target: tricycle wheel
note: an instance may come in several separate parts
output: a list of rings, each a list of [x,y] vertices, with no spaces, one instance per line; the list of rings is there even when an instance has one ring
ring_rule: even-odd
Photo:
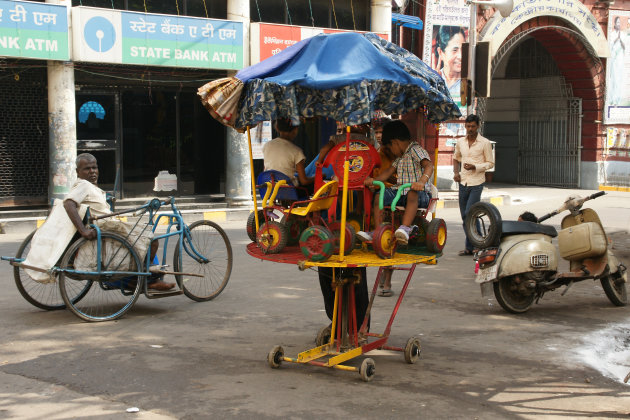
[[[355,231],[356,232],[363,230],[363,216],[355,213],[351,213],[347,215],[346,220],[346,224],[350,225]]]
[[[500,241],[502,230],[502,219],[499,210],[492,203],[479,202],[471,206],[465,218],[464,225],[465,232],[471,244],[476,248],[483,249],[497,245]]]
[[[517,314],[526,312],[533,304],[535,297],[535,293],[529,293],[527,294],[520,291],[520,287],[517,281],[517,276],[507,276],[493,283],[494,293],[497,300],[501,307],[508,312]]]
[[[22,267],[14,266],[14,278],[17,288],[20,293],[28,302],[37,307],[46,310],[53,310],[64,309],[66,306],[61,295],[57,280],[49,283],[42,283],[31,278]],[[21,259],[26,257],[30,250],[31,241],[35,232],[35,230],[25,238],[17,251],[16,258]],[[87,289],[91,286],[86,284],[86,288],[74,291],[76,292],[72,299],[74,303],[79,300],[87,293]]]
[[[288,239],[287,244],[290,246],[297,245],[299,242],[300,236],[303,230],[307,227],[307,223],[301,218],[296,216],[290,216],[285,214],[280,222],[285,225],[288,235]]]
[[[445,245],[447,238],[447,233],[446,224],[444,220],[439,218],[435,218],[428,225],[426,235],[426,245],[429,252],[436,253],[441,253]]]
[[[288,234],[287,227],[282,223],[270,220],[262,225],[257,234],[257,238],[258,246],[262,249],[264,253],[271,254],[279,253],[281,251],[286,247],[288,240]]]
[[[375,373],[375,363],[372,358],[367,358],[363,360],[363,361],[360,367],[360,371],[359,372],[362,380],[366,382],[370,382],[373,378]]]
[[[329,325],[321,328],[318,332],[315,342],[316,346],[319,347],[325,344],[329,343],[332,329],[332,324]]]
[[[392,258],[395,252],[397,243],[395,238],[393,226],[387,222],[374,230],[372,243],[375,253],[380,257],[384,259]]]
[[[334,236],[330,230],[320,225],[314,225],[305,229],[300,238],[299,245],[304,256],[310,260],[316,262],[321,262],[326,260],[333,254],[334,248]]]
[[[405,361],[410,364],[415,363],[419,359],[421,351],[421,345],[419,339],[412,337],[408,339],[405,347],[404,354]]]
[[[282,347],[280,346],[275,346],[268,354],[268,363],[271,368],[279,368],[283,360],[284,355],[284,351]]]
[[[605,277],[601,278],[600,281],[606,295],[611,302],[616,306],[627,306],[627,295],[626,284],[624,280],[621,276],[615,276],[614,274],[610,274]]]
[[[345,227],[344,254],[345,255],[349,255],[355,247],[356,243],[356,232],[352,226],[348,223]],[[338,254],[340,250],[339,248],[340,242],[341,226],[341,222],[333,222],[328,225],[334,236],[334,249],[333,253]]]
[[[412,241],[421,245],[426,244],[427,240],[427,234],[429,226],[429,221],[423,218],[417,217],[413,220],[418,229],[414,232],[413,230],[410,236],[410,243]]]
[[[95,322],[113,320],[119,318],[129,310],[138,298],[141,290],[142,283],[137,276],[129,276],[129,272],[138,272],[141,267],[140,261],[132,246],[121,236],[110,232],[101,232],[101,271],[97,273],[97,240],[88,240],[81,238],[74,242],[65,253],[60,264],[60,269],[75,270],[80,273],[65,273],[61,271],[59,275],[59,286],[62,297],[67,307],[76,315],[83,320]],[[77,291],[88,289],[83,298],[78,301],[72,301],[72,297],[77,296]],[[108,275],[99,274],[108,271]]]
[[[228,236],[220,226],[210,220],[200,220],[189,225],[183,239],[183,254],[180,259],[179,245],[175,247],[173,266],[176,272],[183,272],[203,275],[203,277],[175,275],[177,282],[183,289],[184,293],[188,298],[200,302],[211,300],[215,298],[223,291],[227,284],[231,274],[233,258],[231,245]]]
[[[252,211],[248,217],[247,222],[246,228],[247,234],[249,238],[252,242],[256,242],[256,226],[255,213]],[[258,216],[259,226],[262,226],[263,223],[265,223],[264,214],[263,210],[258,210]]]

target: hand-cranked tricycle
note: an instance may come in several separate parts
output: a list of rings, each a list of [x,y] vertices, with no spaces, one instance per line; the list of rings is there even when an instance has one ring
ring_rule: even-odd
[[[141,293],[151,299],[183,294],[196,301],[209,301],[219,295],[227,285],[232,270],[232,251],[229,239],[223,229],[212,221],[200,220],[188,225],[184,222],[182,214],[175,204],[175,199],[171,197],[164,201],[154,198],[143,206],[95,218],[88,217],[89,224],[97,231],[97,239],[89,240],[80,237],[69,244],[58,263],[49,270],[23,264],[31,248],[31,242],[36,231],[31,233],[22,243],[14,257],[1,257],[14,265],[14,276],[18,290],[27,301],[41,309],[52,310],[67,308],[80,318],[87,321],[105,321],[119,318],[131,308]],[[160,241],[162,248],[161,264],[157,256],[153,261],[147,256],[139,256],[134,247],[138,235],[144,231],[153,232],[152,241]],[[98,221],[104,219],[121,219],[126,217],[137,219],[128,235],[104,230],[99,227]],[[148,288],[148,278],[173,274],[177,286],[174,290],[165,292],[153,291]],[[45,282],[35,281],[26,270],[47,271],[51,280]],[[158,212],[163,205],[170,205],[171,212]],[[168,270],[167,257],[172,254],[172,270]],[[158,232],[158,226],[165,226],[165,233]]]

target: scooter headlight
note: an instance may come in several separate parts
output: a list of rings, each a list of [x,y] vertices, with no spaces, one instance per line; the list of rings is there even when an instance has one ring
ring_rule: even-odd
[[[532,255],[530,258],[530,264],[532,268],[544,268],[548,267],[549,263],[549,258],[547,254],[535,254],[537,255]]]

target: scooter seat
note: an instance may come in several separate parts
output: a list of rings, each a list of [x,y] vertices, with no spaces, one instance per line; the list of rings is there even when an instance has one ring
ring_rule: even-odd
[[[537,233],[542,234],[553,237],[557,237],[557,232],[554,226],[540,224],[526,221],[502,221],[502,237],[511,235],[522,234],[530,234]]]

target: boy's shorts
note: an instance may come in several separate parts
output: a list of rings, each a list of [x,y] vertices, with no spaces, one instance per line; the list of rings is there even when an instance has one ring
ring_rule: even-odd
[[[430,194],[425,191],[418,191],[418,208],[427,208],[431,197]],[[386,188],[384,194],[384,206],[390,206],[399,190],[392,188]],[[405,207],[407,200],[407,194],[402,195],[397,203],[397,206]],[[375,194],[375,199],[378,199],[378,190]]]

